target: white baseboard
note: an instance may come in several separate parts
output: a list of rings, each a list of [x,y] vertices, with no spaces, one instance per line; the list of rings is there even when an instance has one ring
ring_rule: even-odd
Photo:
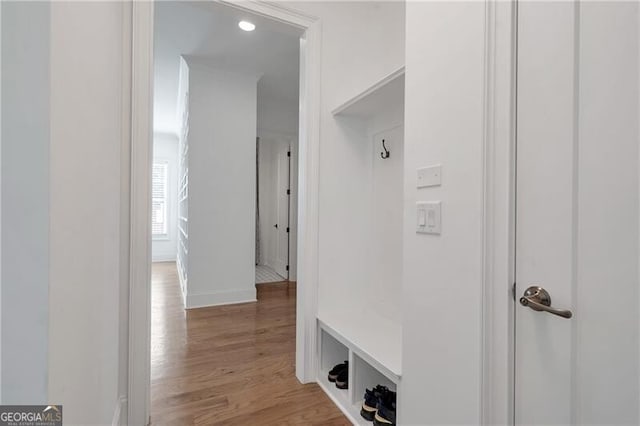
[[[222,305],[244,303],[257,301],[255,286],[254,288],[243,290],[236,290],[222,291],[213,293],[201,294],[186,294],[186,308],[189,309],[202,307],[206,307]]]
[[[127,399],[125,396],[121,396],[116,403],[116,408],[115,406],[112,422],[112,426],[124,426],[126,423],[124,417],[125,412],[126,414]]]
[[[173,255],[175,256],[159,256],[155,258],[152,258],[152,262],[154,263],[161,262],[175,262],[177,257],[177,256]]]

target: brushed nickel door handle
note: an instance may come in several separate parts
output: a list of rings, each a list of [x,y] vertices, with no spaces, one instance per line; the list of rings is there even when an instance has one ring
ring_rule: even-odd
[[[569,310],[558,309],[551,307],[551,298],[548,292],[544,288],[536,286],[530,286],[525,292],[523,296],[519,299],[522,306],[528,307],[536,311],[543,311],[568,319],[572,317],[572,312]]]

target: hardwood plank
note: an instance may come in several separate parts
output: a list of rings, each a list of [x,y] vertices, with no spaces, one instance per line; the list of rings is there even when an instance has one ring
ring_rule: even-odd
[[[233,424],[241,425],[349,425],[348,421],[316,384],[300,384],[295,377],[295,325],[296,291],[295,282],[258,285],[258,302],[254,303],[184,310],[175,263],[153,263],[152,276],[151,420],[152,426]]]

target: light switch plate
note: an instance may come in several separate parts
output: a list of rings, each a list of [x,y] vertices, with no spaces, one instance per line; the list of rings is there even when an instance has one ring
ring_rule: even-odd
[[[441,176],[442,170],[441,164],[438,164],[427,167],[422,168],[417,170],[417,188],[423,188],[428,187],[437,186],[441,185]]]
[[[416,233],[441,235],[441,201],[433,201],[431,202],[420,202],[416,203],[417,214],[416,229]]]

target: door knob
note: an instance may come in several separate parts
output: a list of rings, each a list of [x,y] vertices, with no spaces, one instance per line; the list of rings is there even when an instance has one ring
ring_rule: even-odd
[[[531,286],[525,291],[524,295],[519,299],[522,306],[528,307],[536,311],[543,311],[568,319],[572,317],[572,312],[569,310],[562,310],[551,307],[551,298],[548,292],[544,288],[536,286]]]

